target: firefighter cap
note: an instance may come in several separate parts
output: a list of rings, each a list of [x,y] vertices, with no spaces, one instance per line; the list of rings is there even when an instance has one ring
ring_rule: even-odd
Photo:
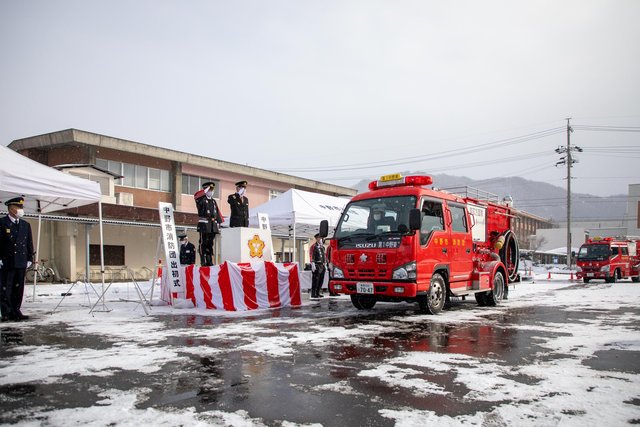
[[[6,201],[5,204],[7,206],[15,205],[21,208],[24,206],[24,198],[22,197],[17,197]]]
[[[235,183],[235,186],[238,187],[244,187],[246,188],[248,184],[246,180],[242,180]]]
[[[203,189],[208,189],[209,187],[214,188],[215,188],[216,185],[215,182],[209,181],[202,184],[202,186]]]
[[[186,234],[181,234],[177,236],[180,240],[182,240],[188,237],[187,236]]]

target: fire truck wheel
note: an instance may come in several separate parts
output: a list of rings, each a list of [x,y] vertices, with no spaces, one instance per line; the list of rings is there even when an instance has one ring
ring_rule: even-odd
[[[351,295],[351,299],[353,306],[359,310],[368,310],[372,309],[375,305],[376,301],[373,297],[358,295]]]
[[[418,302],[421,312],[434,315],[439,313],[443,309],[446,299],[447,290],[445,281],[441,275],[436,273],[432,276],[428,295],[423,295],[418,297]]]
[[[634,276],[631,278],[632,282],[638,283],[639,281],[640,283],[640,276]]]
[[[487,304],[487,293],[485,292],[478,292],[480,293],[475,293],[475,298],[479,306],[486,306]]]
[[[505,282],[503,274],[500,272],[496,272],[493,281],[493,290],[488,293],[486,297],[487,305],[492,306],[499,304],[502,300],[504,296]]]
[[[588,278],[584,277],[583,280],[585,284],[588,283],[589,283],[590,279],[591,278]]]

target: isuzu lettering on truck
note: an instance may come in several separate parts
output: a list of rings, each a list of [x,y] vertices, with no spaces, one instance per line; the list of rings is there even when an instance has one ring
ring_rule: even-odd
[[[440,312],[451,295],[462,297],[473,294],[479,305],[496,305],[507,295],[509,282],[516,279],[519,259],[518,243],[510,227],[513,214],[510,206],[498,202],[497,197],[487,197],[463,195],[426,188],[433,183],[430,176],[403,176],[395,174],[385,176],[369,184],[369,191],[354,197],[345,208],[330,241],[330,290],[335,293],[350,295],[353,305],[359,309],[371,309],[379,301],[406,301],[417,302],[421,311],[433,314]],[[324,220],[321,226],[321,234],[327,236],[328,224]]]

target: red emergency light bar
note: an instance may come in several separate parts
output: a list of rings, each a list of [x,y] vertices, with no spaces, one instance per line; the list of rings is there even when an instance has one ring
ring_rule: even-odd
[[[384,175],[378,180],[370,182],[368,188],[372,191],[383,187],[406,186],[418,186],[431,185],[433,181],[431,176],[409,176],[403,177],[400,174]]]

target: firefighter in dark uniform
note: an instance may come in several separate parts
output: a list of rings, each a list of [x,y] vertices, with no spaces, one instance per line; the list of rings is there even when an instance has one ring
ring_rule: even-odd
[[[216,202],[213,198],[213,191],[215,187],[215,182],[207,182],[202,185],[202,190],[198,191],[194,196],[198,212],[199,218],[197,228],[200,237],[199,242],[199,251],[202,266],[213,266],[213,246],[215,237],[220,231],[220,225],[223,221],[218,207]]]
[[[19,321],[28,319],[28,316],[22,314],[20,309],[22,304],[26,269],[32,264],[34,255],[32,235],[30,224],[22,219],[24,212],[24,200],[21,196],[4,202],[8,209],[8,215],[0,219],[0,308],[2,321]]]
[[[196,253],[195,246],[189,242],[186,233],[178,236],[180,240],[180,264],[185,265],[190,265],[195,264],[196,258]]]
[[[248,227],[249,223],[249,203],[248,199],[245,195],[247,185],[247,181],[240,181],[236,183],[236,193],[229,195],[227,201],[229,204],[231,209],[230,222],[230,227]]]
[[[326,257],[325,248],[320,233],[315,235],[316,242],[312,246],[310,250],[311,254],[312,281],[311,294],[311,298],[322,298],[323,296],[321,293],[325,273]]]

